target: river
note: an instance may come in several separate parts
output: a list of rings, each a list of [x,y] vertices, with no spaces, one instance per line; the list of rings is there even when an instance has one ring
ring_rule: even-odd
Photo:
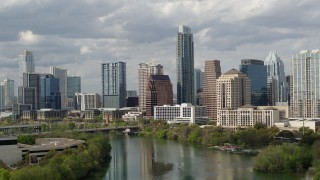
[[[149,180],[153,179],[160,180],[172,179],[201,180],[231,180],[235,179],[253,180],[257,179],[267,180],[271,179],[284,180],[312,179],[300,174],[270,174],[258,173],[253,171],[253,160],[254,156],[242,154],[235,154],[197,146],[181,143],[176,141],[137,137],[130,137],[124,136],[109,139],[112,147],[111,155],[112,157],[109,168],[104,170],[101,177],[98,179],[113,180]]]

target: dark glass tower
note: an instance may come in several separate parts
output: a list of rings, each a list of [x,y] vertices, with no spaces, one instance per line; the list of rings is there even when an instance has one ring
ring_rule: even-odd
[[[194,104],[194,50],[193,35],[191,32],[191,28],[186,26],[179,26],[179,31],[177,34],[176,50],[177,62],[176,60],[177,66],[177,104],[186,103],[190,103]]]
[[[264,106],[268,104],[267,93],[267,68],[268,67],[264,66],[264,61],[260,60],[250,59],[241,59],[241,64],[239,68],[241,72],[247,75],[251,82],[251,104],[255,106]]]

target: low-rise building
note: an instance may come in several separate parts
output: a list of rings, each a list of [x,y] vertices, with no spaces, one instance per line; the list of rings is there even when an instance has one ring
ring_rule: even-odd
[[[173,105],[175,106],[168,105],[158,106],[154,106],[154,119],[167,121],[169,123],[179,123],[200,124],[204,124],[208,121],[207,110],[205,106],[195,106],[191,104],[187,103],[184,103],[180,105]]]
[[[222,109],[218,110],[218,118],[217,125],[219,126],[231,128],[235,128],[239,127],[242,128],[253,127],[256,123],[260,123],[264,124],[268,127],[270,127],[274,126],[276,122],[279,122],[279,112],[277,109],[273,108],[257,109],[257,107],[250,105],[246,105],[236,109]]]
[[[37,120],[46,120],[54,118],[62,118],[66,117],[67,113],[67,111],[66,110],[50,109],[39,109],[41,110],[37,110]]]
[[[91,120],[96,119],[94,118],[102,113],[97,109],[88,109],[84,111],[82,111],[83,115],[83,118],[87,120]]]
[[[138,111],[136,112],[129,112],[123,115],[122,118],[124,121],[134,121],[138,120],[143,117],[143,113],[142,112],[138,112]]]

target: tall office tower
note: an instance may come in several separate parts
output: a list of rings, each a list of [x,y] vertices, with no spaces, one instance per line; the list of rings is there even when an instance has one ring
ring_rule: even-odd
[[[3,80],[0,84],[3,88],[2,97],[2,104],[3,108],[12,108],[12,106],[14,103],[14,80],[6,79],[4,80]]]
[[[67,97],[69,98],[73,98],[75,97],[75,93],[77,92],[81,92],[81,77],[79,76],[68,76],[67,79]]]
[[[171,105],[173,105],[173,94],[172,85],[170,79],[168,75],[152,75],[149,77],[149,81],[148,86],[146,92],[146,116],[150,117],[154,115],[154,106]]]
[[[19,86],[18,89],[18,103],[20,104],[27,105],[29,106],[31,110],[39,110],[40,108],[40,93],[41,95],[40,78],[44,76],[45,76],[45,74],[33,73],[24,73],[23,75],[23,79],[22,86]]]
[[[146,109],[146,92],[150,75],[162,75],[163,73],[163,66],[159,64],[149,63],[140,63],[139,66],[139,105],[140,111],[145,111]]]
[[[84,111],[90,109],[96,109],[101,107],[100,96],[99,94],[95,93],[80,93],[76,92],[75,95],[76,103],[75,101],[76,109],[79,110]]]
[[[51,109],[61,109],[61,94],[59,88],[60,83],[59,82],[59,78],[57,78],[50,74],[47,74],[40,77],[40,109],[50,108]]]
[[[116,62],[112,63],[103,63],[102,66],[102,97],[103,107],[106,108],[121,108],[126,106],[126,63],[124,62]]]
[[[249,78],[244,74],[235,69],[232,69],[220,76],[218,80],[217,81],[217,109],[221,109],[226,108],[235,109],[240,107],[251,103],[251,84]]]
[[[275,79],[272,77],[268,77],[267,80],[267,105],[270,106],[275,106],[276,104],[276,83],[277,83]]]
[[[0,86],[0,111],[1,113],[4,109],[4,88],[1,84]]]
[[[278,102],[286,102],[287,100],[288,85],[287,85],[285,77],[284,66],[283,62],[280,58],[275,51],[270,51],[266,59],[265,64],[267,67],[267,74],[268,78],[271,77],[275,79],[275,97],[276,97],[275,101]]]
[[[197,105],[201,105],[201,97],[203,90],[203,86],[204,72],[200,69],[195,69],[194,72],[194,92],[195,96],[194,103]]]
[[[206,61],[205,62],[204,78],[203,89],[203,105],[208,107],[207,108],[208,116],[210,121],[216,121],[217,119],[217,93],[216,95],[217,89],[216,91],[217,83],[217,79],[221,76],[221,72],[220,61],[218,60],[208,60]]]
[[[138,107],[139,105],[139,98],[137,92],[138,91],[133,90],[129,90],[127,91],[126,104],[127,102],[126,107]]]
[[[51,73],[54,77],[59,78],[59,83],[60,87],[59,88],[61,95],[61,107],[64,108],[68,107],[67,94],[67,70],[65,69],[59,68],[54,66],[50,66],[50,75]]]
[[[22,86],[23,80],[23,73],[31,73],[35,72],[35,68],[34,59],[32,51],[27,51],[25,50],[21,52],[19,56],[19,85]]]
[[[290,106],[290,99],[291,101],[290,95],[292,82],[292,78],[291,75],[287,75],[286,77],[286,81],[288,85],[288,93],[287,94],[288,106]]]
[[[290,95],[291,99],[290,106],[290,118],[305,119],[305,118],[312,119],[320,119],[320,90],[319,86],[320,78],[320,50],[304,50],[292,56],[291,67],[291,74],[292,80]]]
[[[251,104],[255,106],[266,106],[267,104],[267,68],[268,67],[264,66],[264,61],[260,60],[250,59],[243,59],[241,60],[241,64],[239,67],[239,71],[247,75],[251,82]]]
[[[177,104],[186,103],[190,103],[194,104],[194,99],[195,95],[194,88],[194,48],[193,35],[191,32],[191,28],[186,26],[179,26],[179,32],[177,33],[176,50],[176,61],[177,67],[176,65],[177,77]]]

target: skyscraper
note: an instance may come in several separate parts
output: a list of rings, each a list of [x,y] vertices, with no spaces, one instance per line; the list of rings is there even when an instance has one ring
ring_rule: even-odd
[[[272,77],[271,78],[275,79],[275,87],[274,85],[275,91],[275,101],[278,102],[285,102],[287,101],[287,97],[288,87],[285,77],[284,66],[283,62],[280,58],[275,51],[270,51],[266,59],[265,64],[267,67],[267,74],[268,78]]]
[[[310,119],[320,119],[320,84],[319,86],[320,78],[320,50],[304,50],[292,56],[291,67],[291,76],[292,80],[290,94],[290,118],[301,119],[307,118]]]
[[[65,69],[59,68],[54,66],[50,66],[50,75],[51,73],[54,77],[59,78],[59,83],[60,87],[59,88],[61,95],[61,107],[64,108],[68,107],[67,98],[67,70]]]
[[[158,64],[150,63],[140,63],[139,66],[139,106],[141,111],[145,111],[146,109],[146,92],[150,76],[151,75],[162,75],[163,73],[163,69],[162,65]]]
[[[170,79],[168,75],[151,75],[149,78],[148,86],[146,92],[146,115],[150,117],[154,115],[154,106],[171,105],[173,105],[173,96],[172,85]]]
[[[112,63],[103,63],[102,66],[102,97],[103,107],[106,108],[121,108],[126,106],[126,63],[124,62],[116,62]]]
[[[73,98],[75,97],[75,93],[77,92],[81,92],[81,77],[79,76],[68,76],[67,79],[67,97],[69,98]]]
[[[207,108],[208,116],[210,121],[216,121],[217,119],[217,89],[216,91],[217,83],[217,79],[221,76],[221,72],[220,61],[218,60],[207,60],[209,61],[205,61],[204,79],[203,86],[203,105],[208,107]]]
[[[222,109],[226,108],[235,109],[240,107],[251,103],[251,92],[250,87],[251,89],[251,84],[249,78],[244,74],[240,72],[235,69],[232,69],[220,76],[218,80],[217,81],[217,109]]]
[[[202,99],[202,95],[201,97],[203,89],[204,72],[200,69],[195,69],[194,72],[194,89],[195,99],[194,101],[195,105],[201,105]]]
[[[191,28],[186,26],[179,26],[179,32],[177,33],[176,50],[176,58],[177,67],[176,65],[177,77],[177,104],[186,103],[190,103],[194,104],[195,95],[194,90],[194,48],[193,35],[191,32]]]
[[[266,106],[267,104],[267,68],[268,67],[264,66],[264,61],[260,60],[250,59],[241,59],[241,64],[239,68],[240,72],[241,72],[247,75],[251,82],[251,104],[255,106]]]
[[[96,93],[82,93],[76,92],[75,95],[75,100],[76,98],[75,105],[76,109],[79,110],[84,111],[90,109],[96,109],[101,107],[100,95]]]
[[[0,102],[2,104],[2,108],[11,108],[14,103],[14,80],[6,79],[0,83],[0,85],[2,88],[2,93],[0,95],[3,98],[0,98],[2,102]]]
[[[31,73],[35,72],[35,68],[34,59],[32,51],[29,51],[25,50],[21,52],[19,56],[19,85],[22,86],[23,78],[23,73]]]
[[[50,74],[45,74],[47,75],[42,75],[40,78],[40,109],[46,108],[55,109],[61,109],[61,95],[59,85],[59,78],[57,78]]]

